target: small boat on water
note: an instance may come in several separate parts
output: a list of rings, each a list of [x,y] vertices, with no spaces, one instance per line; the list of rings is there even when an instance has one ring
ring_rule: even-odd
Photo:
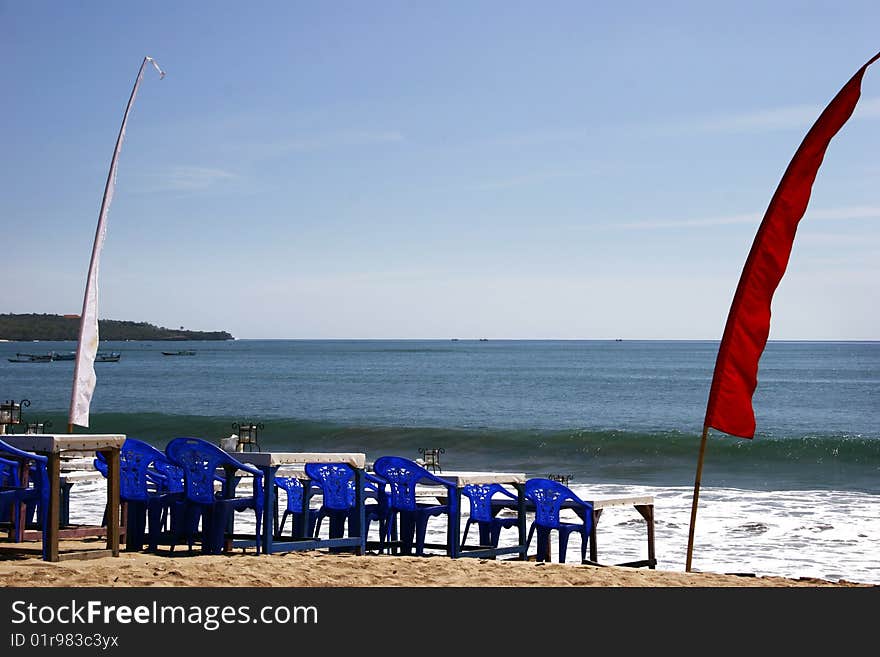
[[[17,353],[15,358],[8,358],[8,362],[41,362],[64,361],[74,361],[76,357],[76,352],[64,353],[50,352],[46,354],[37,354]],[[95,358],[95,362],[118,362],[121,357],[121,353],[117,352],[98,352]]]
[[[8,362],[52,362],[52,357],[51,353],[47,354],[35,354],[17,353],[15,358],[8,358]]]
[[[191,350],[182,350],[178,351],[171,352],[163,351],[162,354],[166,356],[195,356],[197,351]]]

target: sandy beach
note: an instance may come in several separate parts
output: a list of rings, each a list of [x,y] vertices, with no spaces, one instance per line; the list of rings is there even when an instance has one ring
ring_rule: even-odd
[[[468,558],[452,560],[442,556],[414,557],[379,555],[359,556],[318,552],[299,552],[273,555],[235,554],[219,556],[151,554],[122,552],[120,557],[48,563],[36,558],[0,558],[0,586],[11,587],[333,587],[858,587],[871,585],[811,578],[756,577],[730,574],[667,571],[621,567],[489,560]]]

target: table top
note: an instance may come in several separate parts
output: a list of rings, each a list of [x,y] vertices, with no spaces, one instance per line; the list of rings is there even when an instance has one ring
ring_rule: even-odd
[[[61,452],[70,450],[87,451],[95,451],[111,448],[121,448],[126,439],[126,435],[114,434],[14,434],[2,436],[2,440],[21,450],[44,454]]]
[[[633,506],[654,505],[654,500],[653,496],[633,496],[631,497],[607,498],[602,498],[591,500],[588,498],[581,498],[586,501],[590,501],[593,505],[594,510],[616,506],[633,505]]]
[[[266,467],[312,463],[345,463],[353,467],[363,469],[366,459],[365,453],[345,453],[335,452],[309,453],[279,452],[236,452],[231,455],[243,463],[248,463],[258,467]]]
[[[528,477],[523,473],[495,472],[463,471],[444,471],[435,473],[437,477],[448,481],[454,484],[457,488],[461,488],[469,484],[490,484],[494,483],[503,484],[524,484]],[[423,482],[420,483],[427,485]]]

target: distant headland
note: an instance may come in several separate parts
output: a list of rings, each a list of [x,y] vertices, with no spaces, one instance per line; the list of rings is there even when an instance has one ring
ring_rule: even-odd
[[[0,314],[0,339],[12,341],[30,341],[34,340],[57,341],[78,340],[80,322],[78,315],[22,314]],[[225,331],[194,331],[181,329],[170,329],[153,325],[148,323],[105,319],[99,321],[99,334],[102,341],[125,340],[167,340],[171,341],[188,340],[235,340],[233,336]]]

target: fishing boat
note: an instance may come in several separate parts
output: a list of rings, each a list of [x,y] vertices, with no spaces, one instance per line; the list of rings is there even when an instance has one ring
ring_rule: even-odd
[[[52,354],[35,354],[17,353],[15,358],[8,358],[8,362],[51,362],[52,358]]]
[[[163,351],[162,354],[166,356],[195,356],[197,351],[191,350],[182,350],[178,351],[171,352]]]
[[[70,361],[75,360],[76,354],[75,352],[68,352],[64,353],[54,352],[50,352],[51,360],[54,361]]]
[[[117,352],[98,352],[95,358],[95,362],[118,362],[121,357],[121,353]]]

